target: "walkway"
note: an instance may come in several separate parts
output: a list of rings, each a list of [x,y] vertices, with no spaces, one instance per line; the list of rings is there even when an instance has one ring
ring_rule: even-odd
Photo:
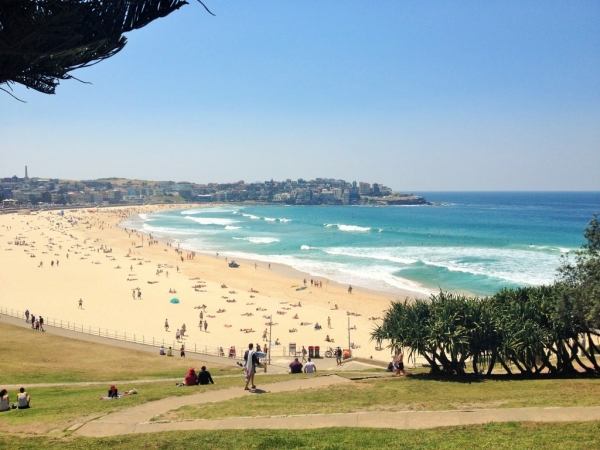
[[[126,410],[113,413],[85,424],[76,424],[69,429],[76,430],[76,434],[95,437],[103,437],[151,431],[138,431],[148,425],[153,425],[149,423],[152,418],[187,405],[191,405],[220,402],[250,395],[258,395],[268,393],[277,393],[324,387],[342,383],[352,383],[349,379],[344,378],[334,375],[303,379],[294,379],[283,382],[264,385],[265,389],[258,389],[254,391],[246,391],[241,387],[205,392],[182,397],[173,397],[136,406]]]
[[[170,398],[141,405],[122,411],[110,414],[94,421],[83,424],[75,424],[69,430],[78,435],[92,437],[105,437],[137,433],[148,433],[181,430],[263,429],[309,429],[335,427],[350,427],[412,429],[434,428],[444,426],[457,426],[498,422],[517,422],[526,421],[537,422],[596,421],[600,420],[600,407],[564,407],[429,411],[371,412],[354,413],[245,417],[173,422],[149,422],[152,418],[187,405],[195,405],[219,402],[247,396],[268,393],[276,393],[326,387],[352,381],[335,375],[304,379],[299,379],[265,385],[265,389],[254,392],[245,391],[239,387],[222,390],[199,393],[184,397]]]

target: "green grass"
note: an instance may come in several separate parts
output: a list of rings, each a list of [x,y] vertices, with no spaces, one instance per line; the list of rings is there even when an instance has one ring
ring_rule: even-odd
[[[370,411],[435,410],[570,406],[597,406],[600,402],[600,378],[548,379],[518,379],[498,378],[470,382],[421,375],[412,377],[373,379],[316,389],[249,397],[201,406],[186,406],[163,415],[159,419],[172,420],[291,414],[343,413]]]
[[[32,408],[25,410],[13,410],[0,414],[0,432],[44,432],[54,429],[63,430],[78,422],[85,422],[109,413],[129,408],[144,403],[169,397],[189,395],[202,392],[237,387],[242,388],[244,384],[242,375],[238,376],[216,379],[214,385],[187,387],[176,387],[174,382],[158,382],[138,384],[125,384],[117,386],[120,392],[134,388],[140,392],[136,395],[123,397],[117,400],[100,400],[106,393],[109,386],[86,386],[39,388],[27,389],[32,398],[31,403]],[[289,375],[274,375],[260,377],[260,385],[289,380]],[[11,402],[16,401],[16,393],[10,392]]]
[[[47,436],[30,437],[0,436],[0,448],[21,449],[113,449],[150,450],[161,449],[170,450],[203,448],[212,450],[263,449],[342,449],[346,450],[361,449],[389,449],[396,448],[406,450],[430,448],[443,450],[473,448],[490,449],[539,449],[566,450],[600,448],[600,422],[595,422],[581,423],[510,423],[414,430],[369,429],[361,428],[335,428],[311,430],[238,430],[173,432],[131,435],[108,438],[54,438]]]
[[[184,377],[190,367],[199,367],[203,364],[197,360],[187,360],[176,357],[170,358],[158,356],[158,348],[155,354],[139,351],[120,348],[108,345],[66,338],[45,333],[35,332],[26,328],[0,323],[0,353],[2,357],[2,368],[0,372],[0,384],[20,384],[74,382],[106,381]],[[213,375],[239,373],[238,369],[227,366],[217,366],[213,364],[206,364]]]

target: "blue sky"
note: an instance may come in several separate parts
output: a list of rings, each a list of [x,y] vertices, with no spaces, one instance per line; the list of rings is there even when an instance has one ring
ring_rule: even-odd
[[[130,41],[121,53],[93,67],[74,72],[75,77],[94,83],[62,82],[54,97],[16,87],[15,94],[29,103],[23,104],[0,94],[0,176],[20,174],[27,163],[31,176],[71,178],[122,177],[202,182],[327,177],[383,183],[401,191],[448,190],[600,190],[600,1],[555,2],[437,1],[206,1],[216,17],[211,16],[193,0],[188,6],[127,36]]]

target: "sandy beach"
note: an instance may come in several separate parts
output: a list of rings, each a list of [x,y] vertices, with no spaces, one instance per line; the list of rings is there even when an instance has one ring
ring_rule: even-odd
[[[64,217],[57,210],[28,215],[8,214],[0,216],[0,306],[84,325],[141,334],[173,342],[177,328],[186,327],[185,337],[177,343],[224,347],[225,355],[230,347],[246,347],[249,342],[264,344],[263,333],[272,316],[272,342],[279,341],[281,345],[272,347],[272,357],[283,356],[292,342],[298,347],[320,346],[322,354],[329,346],[348,348],[348,319],[350,319],[350,341],[355,344],[354,355],[388,361],[389,350],[378,351],[374,342],[370,341],[370,333],[392,299],[413,295],[409,292],[398,292],[397,296],[356,288],[349,295],[347,287],[323,280],[323,288],[311,286],[309,276],[284,266],[240,260],[240,268],[229,268],[224,256],[193,254],[171,243],[151,240],[149,236],[119,228],[118,223],[135,215],[180,206],[164,205],[105,208],[94,210],[64,210]],[[199,329],[200,311],[208,323],[207,330]],[[321,330],[313,329],[316,322],[322,326]],[[170,303],[172,298],[178,298],[179,304]],[[171,327],[165,331],[165,318]],[[334,342],[325,341],[328,334]],[[308,285],[304,289],[304,276]]]

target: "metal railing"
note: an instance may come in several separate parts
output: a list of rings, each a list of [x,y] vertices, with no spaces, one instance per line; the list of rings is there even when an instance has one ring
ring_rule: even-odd
[[[199,354],[228,358],[242,359],[247,346],[234,347],[230,346],[220,346],[191,342],[186,339],[177,340],[172,338],[172,340],[150,336],[140,333],[134,333],[81,324],[75,322],[49,317],[44,317],[43,327],[47,326],[104,338],[150,346],[157,348],[161,346],[166,348],[171,347],[175,355],[180,351],[181,345],[184,345],[185,352]],[[26,320],[25,313],[21,311],[10,308],[0,306],[0,315],[4,315]],[[285,347],[282,347],[282,355],[285,355]],[[235,348],[235,352],[230,351]]]

